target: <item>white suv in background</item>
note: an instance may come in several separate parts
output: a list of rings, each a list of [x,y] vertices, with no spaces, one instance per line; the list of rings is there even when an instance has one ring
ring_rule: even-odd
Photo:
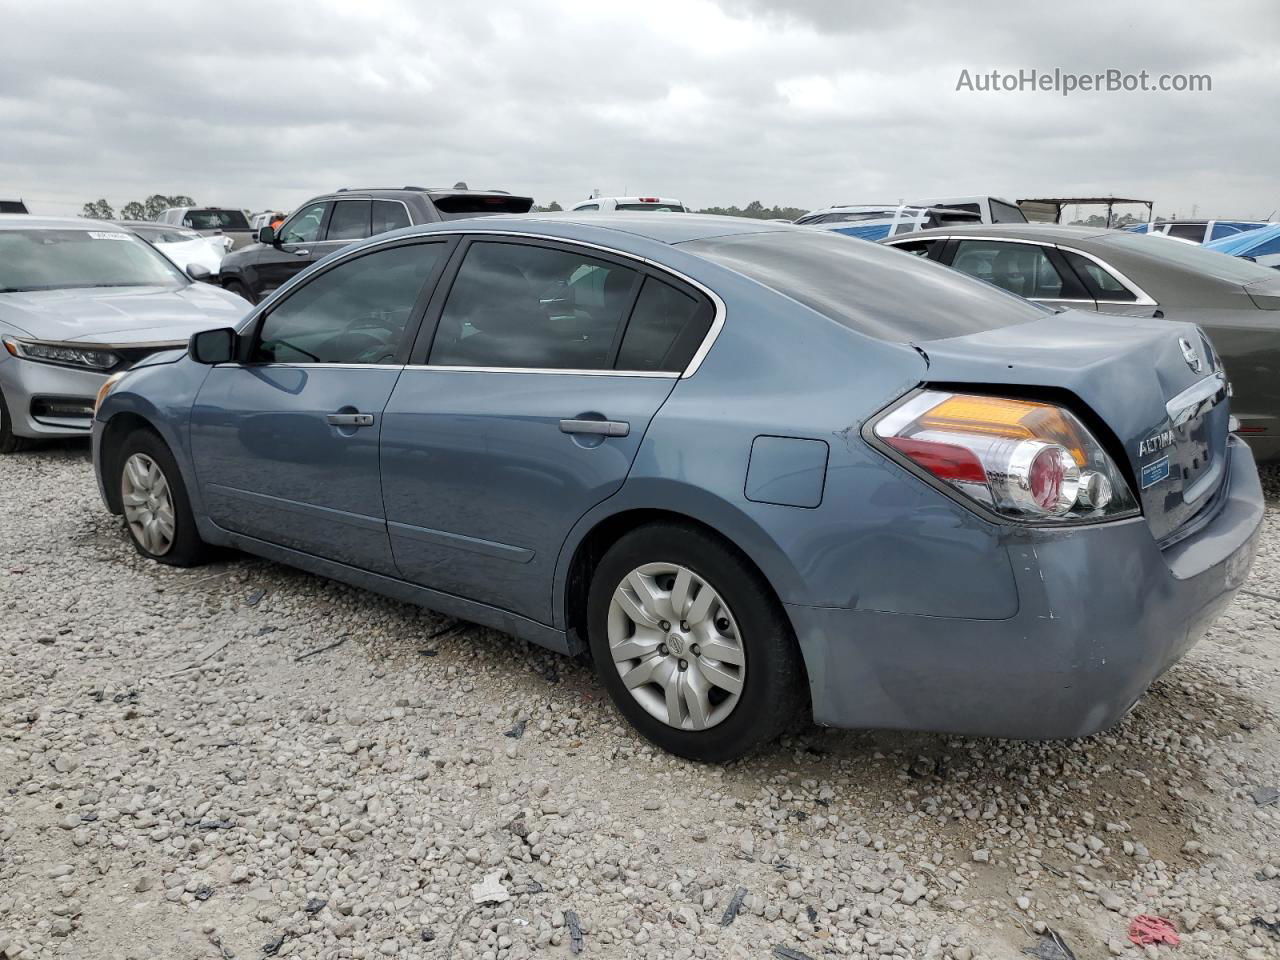
[[[580,202],[571,207],[572,212],[585,211],[648,211],[671,212],[692,212],[678,199],[654,197],[594,197]]]

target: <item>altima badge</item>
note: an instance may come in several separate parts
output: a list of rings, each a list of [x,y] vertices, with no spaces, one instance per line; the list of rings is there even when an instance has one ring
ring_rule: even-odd
[[[1203,368],[1203,362],[1197,351],[1186,338],[1180,338],[1179,342],[1184,358],[1186,362],[1193,372],[1200,373]]]

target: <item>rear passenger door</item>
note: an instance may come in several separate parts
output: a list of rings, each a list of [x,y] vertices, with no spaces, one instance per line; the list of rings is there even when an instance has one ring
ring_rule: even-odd
[[[651,419],[705,339],[715,312],[706,295],[637,261],[570,244],[526,240],[474,238],[455,254],[454,276],[438,288],[413,355],[384,412],[381,442],[382,481],[393,554],[402,576],[419,584],[501,608],[543,623],[553,624],[552,581],[559,551],[575,521],[621,487]]]

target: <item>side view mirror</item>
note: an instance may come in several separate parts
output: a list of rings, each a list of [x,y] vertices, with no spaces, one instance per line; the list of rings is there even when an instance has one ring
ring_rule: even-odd
[[[274,245],[276,242],[276,237],[274,229],[269,225],[258,228],[257,242],[268,245]]]
[[[199,263],[190,263],[186,266],[185,271],[190,278],[195,281],[203,281],[208,279],[212,276],[212,272],[207,268]]]
[[[235,358],[238,335],[234,328],[227,327],[198,332],[190,337],[188,354],[195,362],[208,365],[230,362]]]

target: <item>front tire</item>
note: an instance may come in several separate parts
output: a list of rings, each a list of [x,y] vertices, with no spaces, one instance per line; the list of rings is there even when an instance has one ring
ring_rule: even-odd
[[[151,430],[140,429],[132,432],[124,439],[115,457],[115,479],[127,531],[138,552],[149,559],[179,567],[197,566],[211,557],[211,549],[199,536],[180,471],[167,445]]]
[[[740,554],[715,535],[692,525],[666,523],[643,526],[623,536],[606,552],[596,568],[589,591],[587,617],[589,643],[599,678],[616,706],[642,735],[664,749],[692,760],[721,763],[736,759],[781,734],[796,718],[805,701],[805,675],[794,633],[768,583]]]
[[[224,289],[239,296],[252,305],[256,305],[258,301],[253,296],[247,286],[241,282],[236,280],[231,280],[223,284]]]
[[[13,431],[13,422],[7,405],[2,393],[0,393],[0,455],[20,452],[30,447],[32,443],[29,439],[16,435]]]

